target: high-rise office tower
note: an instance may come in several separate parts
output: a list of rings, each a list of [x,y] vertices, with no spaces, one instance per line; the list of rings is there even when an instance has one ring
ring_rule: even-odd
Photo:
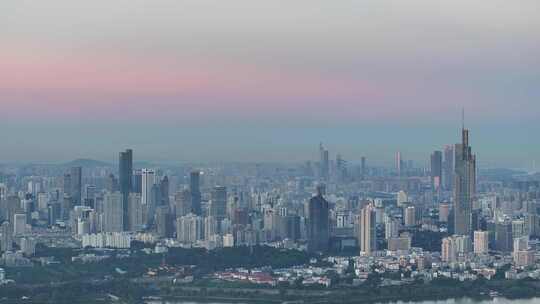
[[[337,181],[339,182],[343,182],[347,177],[347,161],[343,159],[341,155],[337,153],[336,159],[335,176]]]
[[[122,195],[122,211],[124,230],[128,230],[130,226],[129,219],[128,203],[129,198],[129,194],[132,190],[133,168],[133,153],[131,149],[127,149],[126,151],[119,153],[119,188]]]
[[[132,190],[130,191],[141,194],[142,192],[142,175],[141,170],[135,170],[133,171],[132,184]]]
[[[105,232],[119,232],[124,231],[123,226],[122,194],[119,192],[112,193],[106,193],[104,197],[103,227]]]
[[[87,202],[91,205],[86,205],[93,208],[97,192],[97,187],[94,185],[86,185],[85,188],[85,203]]]
[[[71,190],[70,191],[70,195],[72,199],[75,206],[79,206],[82,205],[82,167],[72,167],[70,170],[71,183],[70,186]]]
[[[72,186],[71,175],[70,173],[65,173],[63,176],[62,183],[63,191],[64,195],[71,197]]]
[[[161,202],[159,202],[159,205],[165,206],[169,206],[169,190],[170,186],[168,177],[166,175],[161,181],[159,187],[160,195]]]
[[[22,213],[18,213],[14,215],[13,224],[13,235],[18,236],[24,235],[26,233],[27,219],[27,215]]]
[[[200,171],[192,171],[190,174],[190,186],[189,190],[191,194],[191,206],[192,212],[196,215],[202,215],[201,204],[200,178]]]
[[[4,215],[4,220],[9,221],[11,224],[13,221],[14,215],[23,211],[21,207],[21,200],[18,196],[12,195],[11,195],[7,197],[8,198],[4,201],[5,207],[4,205],[1,211],[2,211]]]
[[[10,221],[4,221],[0,226],[0,250],[4,252],[7,251],[11,251],[13,248],[13,225],[11,225]]]
[[[360,252],[366,255],[370,255],[374,251],[376,251],[376,214],[374,206],[372,204],[368,204],[363,208],[361,209],[359,221],[360,227],[359,231],[360,235],[359,239],[360,243]]]
[[[454,174],[454,150],[452,145],[446,145],[445,144],[444,149],[443,175],[442,180],[444,186],[444,190],[449,191],[453,190]]]
[[[177,218],[186,215],[190,213],[192,213],[193,208],[192,205],[192,195],[190,190],[189,189],[185,189],[176,193],[174,198],[175,202],[175,210],[176,216]]]
[[[106,177],[105,182],[105,189],[109,192],[113,192],[118,191],[118,181],[116,177],[112,174],[110,174]]]
[[[319,162],[320,170],[320,179],[324,181],[327,181],[329,177],[330,168],[329,155],[329,151],[324,148],[321,142],[319,148],[320,160],[320,164]]]
[[[143,220],[144,213],[143,206],[141,200],[141,195],[138,193],[130,193],[128,200],[129,227],[128,230],[131,231],[138,231],[142,230],[145,224]]]
[[[319,251],[324,252],[328,250],[329,240],[329,205],[323,196],[324,187],[321,185],[317,187],[317,195],[311,198],[308,205],[308,250],[312,252],[317,252]]]
[[[360,173],[361,175],[361,179],[364,180],[367,172],[366,171],[367,167],[366,169],[366,157],[362,156],[361,159],[361,169]]]
[[[173,234],[173,219],[169,211],[169,206],[162,205],[157,207],[156,206],[155,219],[155,224],[156,232],[159,237],[171,237]]]
[[[401,152],[397,151],[395,155],[395,166],[396,174],[399,176],[401,176],[402,172],[402,166],[403,162],[401,158]]]
[[[226,187],[222,186],[215,186],[211,193],[210,215],[215,217],[219,221],[223,220],[226,216],[227,212],[227,191]]]
[[[455,234],[462,235],[471,235],[472,227],[471,223],[472,201],[475,195],[476,179],[476,158],[469,145],[469,131],[463,127],[462,132],[462,144],[455,144],[455,153],[454,196],[454,206]]]
[[[141,173],[142,177],[142,194],[141,192],[142,200],[142,204],[147,206],[149,207],[154,205],[156,203],[153,200],[155,195],[152,195],[152,189],[155,184],[155,171],[151,169],[142,169]]]
[[[430,159],[431,167],[430,169],[431,173],[431,180],[432,188],[435,192],[436,191],[440,190],[442,185],[442,152],[440,151],[434,151],[431,155]]]
[[[416,225],[416,210],[414,206],[408,206],[408,207],[404,209],[404,220],[405,226],[410,227],[412,227]]]
[[[513,248],[512,227],[512,223],[509,221],[502,222],[496,223],[495,230],[495,246],[497,251],[506,252],[511,252]]]

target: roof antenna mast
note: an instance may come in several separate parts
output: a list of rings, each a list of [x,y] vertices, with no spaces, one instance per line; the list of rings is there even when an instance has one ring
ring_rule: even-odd
[[[463,106],[462,111],[462,129],[465,129],[465,109]]]

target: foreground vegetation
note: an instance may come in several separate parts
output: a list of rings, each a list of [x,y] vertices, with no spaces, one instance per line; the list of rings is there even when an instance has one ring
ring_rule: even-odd
[[[438,279],[426,284],[420,281],[406,285],[377,288],[368,283],[355,287],[345,287],[341,286],[330,288],[315,287],[307,288],[298,288],[294,286],[281,285],[273,288],[267,287],[253,286],[249,284],[229,284],[225,283],[199,284],[175,285],[170,282],[158,283],[136,283],[124,278],[118,278],[100,282],[74,282],[57,285],[28,286],[18,285],[0,287],[0,293],[4,299],[15,302],[24,296],[31,299],[23,302],[48,303],[97,303],[110,302],[113,297],[119,297],[124,303],[142,303],[145,297],[153,296],[171,300],[210,301],[227,302],[266,303],[280,303],[284,301],[302,301],[306,303],[367,303],[405,301],[439,300],[464,297],[476,299],[487,299],[490,291],[496,291],[502,296],[509,298],[528,298],[540,296],[540,282],[533,280],[510,281],[506,280],[482,280],[463,282],[447,279]]]
[[[303,286],[300,279],[293,283],[281,283],[276,287],[271,287],[238,282],[232,283],[207,279],[206,274],[230,268],[239,267],[252,268],[271,265],[274,269],[307,264],[312,256],[304,252],[293,250],[285,250],[268,247],[249,247],[226,248],[215,250],[172,248],[165,254],[147,254],[139,250],[134,250],[129,257],[110,251],[111,257],[98,263],[73,263],[71,258],[82,253],[104,254],[104,251],[63,249],[40,247],[37,256],[55,256],[62,264],[21,268],[5,268],[9,278],[16,280],[17,284],[0,286],[0,300],[4,302],[19,303],[24,296],[30,298],[24,303],[97,303],[110,302],[117,297],[124,303],[141,303],[145,297],[152,296],[181,300],[227,302],[277,303],[302,300],[306,303],[369,303],[378,302],[436,300],[460,297],[476,298],[480,299],[485,298],[494,290],[506,298],[527,298],[540,296],[540,281],[528,279],[517,281],[504,280],[500,274],[493,280],[479,279],[475,281],[461,282],[449,279],[437,279],[428,283],[418,280],[406,285],[378,287],[383,277],[379,275],[371,275],[368,280],[359,286],[352,286],[350,279],[335,280],[338,284],[330,288],[319,286]],[[155,269],[161,265],[180,266],[191,265],[190,269],[195,277],[193,284],[173,285],[171,277],[160,280],[150,277],[145,280],[140,280],[149,269]]]

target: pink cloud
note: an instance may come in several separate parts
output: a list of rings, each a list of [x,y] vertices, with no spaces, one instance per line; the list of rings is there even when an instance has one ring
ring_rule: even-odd
[[[120,119],[173,117],[180,118],[228,115],[248,117],[266,116],[315,118],[338,117],[349,119],[371,119],[375,117],[398,117],[418,111],[440,111],[441,107],[435,102],[426,102],[416,97],[430,91],[411,82],[379,84],[365,79],[330,76],[283,66],[262,66],[223,60],[203,58],[164,58],[135,56],[127,54],[77,52],[69,54],[47,50],[30,51],[30,48],[14,47],[10,49],[3,49],[0,58],[0,101],[8,112],[40,117],[69,117],[75,115],[79,118],[95,117]]]

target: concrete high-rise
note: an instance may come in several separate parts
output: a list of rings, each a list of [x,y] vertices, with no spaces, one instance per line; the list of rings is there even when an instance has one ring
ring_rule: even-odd
[[[24,235],[27,231],[26,232],[27,222],[27,215],[23,213],[18,213],[14,215],[13,224],[13,235],[18,236]]]
[[[7,251],[11,251],[13,248],[13,226],[10,221],[4,221],[0,226],[0,250],[4,252]]]
[[[451,208],[450,204],[446,203],[441,203],[439,206],[439,221],[442,222],[448,222],[450,218],[450,214]]]
[[[399,207],[403,207],[405,204],[409,202],[408,196],[406,192],[402,190],[401,190],[397,193],[396,198],[397,206]]]
[[[103,222],[103,230],[107,232],[119,232],[123,231],[123,221],[122,198],[122,194],[119,192],[115,192],[113,193],[105,193],[103,205],[104,203]]]
[[[455,234],[462,235],[471,235],[472,229],[471,221],[472,205],[472,201],[475,195],[476,181],[476,158],[469,145],[469,131],[463,127],[462,132],[462,143],[456,144],[454,150],[455,154],[454,189],[454,224]]]
[[[153,216],[153,212],[156,206],[155,197],[155,190],[154,186],[156,182],[155,171],[151,169],[142,169],[141,173],[142,175],[142,186],[141,201],[144,208],[147,213],[144,220],[147,224]]]
[[[184,244],[192,244],[200,240],[204,239],[204,225],[203,218],[192,213],[178,218],[177,218],[176,222],[176,226],[177,240]]]
[[[311,198],[308,204],[308,250],[312,252],[325,252],[328,250],[329,242],[329,205],[323,196],[323,186],[317,186],[317,195]]]
[[[489,249],[489,232],[485,231],[474,231],[474,244],[473,242],[474,248],[474,253],[477,254],[487,254]]]
[[[442,167],[443,173],[442,181],[444,188],[444,190],[449,191],[453,190],[454,174],[454,149],[452,145],[445,145],[444,148],[444,152],[443,169]]]
[[[129,218],[130,218],[128,209],[129,199],[129,195],[133,189],[132,179],[133,181],[133,153],[131,149],[127,149],[126,151],[119,153],[119,188],[122,195],[122,206],[123,226],[124,224],[123,230],[128,230],[130,226],[134,226],[129,223]]]
[[[188,188],[183,190],[176,193],[174,198],[175,202],[175,214],[177,218],[186,215],[190,213],[192,213],[193,208],[192,205],[192,197],[191,192]]]
[[[404,223],[406,227],[411,227],[416,226],[416,208],[413,206],[408,206],[408,207],[404,209]]]
[[[361,209],[359,221],[360,227],[359,231],[360,233],[359,242],[360,240],[360,251],[362,254],[369,255],[374,251],[376,251],[376,214],[374,206],[370,204]]]
[[[431,167],[430,165],[431,179],[432,188],[435,192],[436,191],[440,190],[442,185],[442,152],[440,151],[435,151],[431,154],[430,161]]]
[[[454,238],[450,237],[445,237],[447,238],[443,238],[441,246],[441,260],[444,262],[455,262],[457,259],[458,254],[457,251]]]
[[[128,228],[129,231],[139,231],[143,229],[145,224],[143,220],[143,217],[145,213],[143,207],[141,200],[141,195],[138,193],[130,193],[128,200],[129,227]]]
[[[191,206],[192,212],[196,215],[202,215],[201,204],[200,178],[200,171],[192,171],[190,174],[190,186],[189,190],[191,194]]]

